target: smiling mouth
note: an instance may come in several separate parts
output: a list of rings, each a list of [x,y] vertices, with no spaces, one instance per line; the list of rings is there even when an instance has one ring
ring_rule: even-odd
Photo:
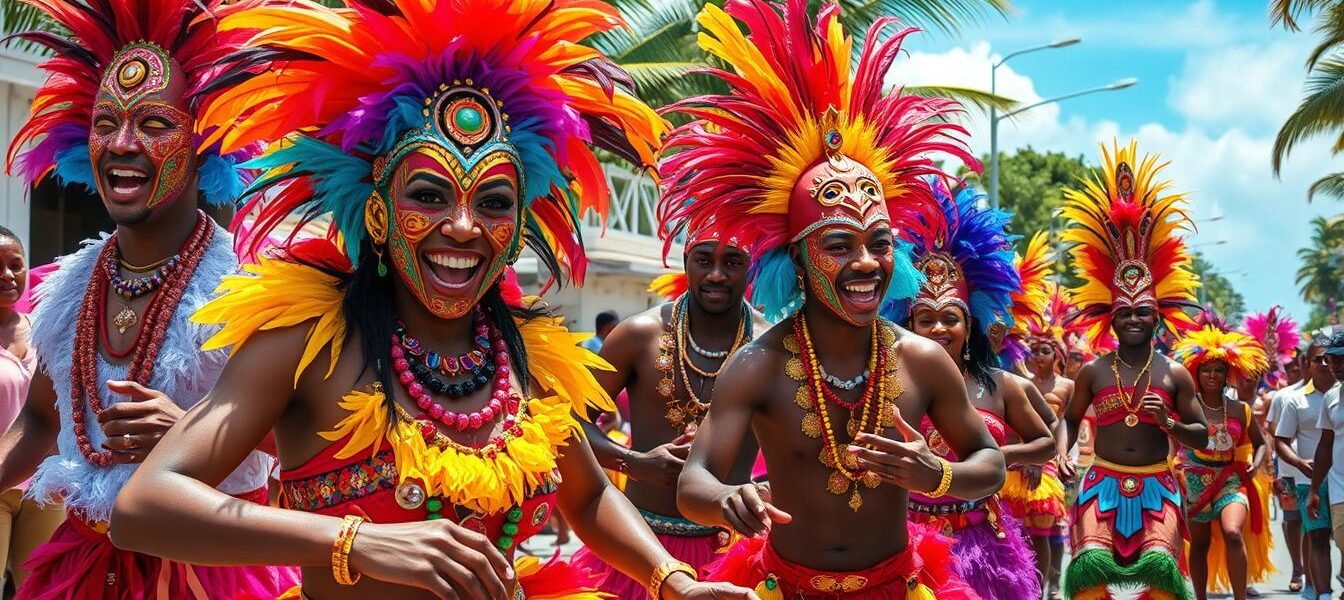
[[[146,191],[150,182],[149,174],[142,170],[134,167],[115,166],[106,168],[104,172],[105,180],[111,193],[115,196],[127,199],[140,197]]]
[[[422,258],[427,265],[436,286],[446,291],[458,291],[466,288],[477,279],[484,259],[479,254],[471,253],[462,254],[434,252],[436,253],[425,253]]]
[[[877,305],[878,297],[879,280],[863,280],[846,282],[840,286],[842,292],[852,305],[863,306]]]

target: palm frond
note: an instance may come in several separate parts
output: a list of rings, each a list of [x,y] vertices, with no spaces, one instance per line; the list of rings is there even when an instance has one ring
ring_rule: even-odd
[[[42,12],[33,6],[13,0],[2,0],[0,4],[0,38],[32,30],[62,31],[61,27]],[[48,52],[44,47],[25,40],[13,40],[8,43],[11,47],[26,51],[39,53],[44,55]]]
[[[1331,197],[1337,200],[1344,200],[1344,172],[1336,172],[1319,179],[1312,184],[1308,190],[1307,196],[1309,201],[1313,200],[1316,195],[1320,194]]]
[[[1304,85],[1305,96],[1299,106],[1289,117],[1277,135],[1272,153],[1273,172],[1276,176],[1280,173],[1282,163],[1294,146],[1306,139],[1344,126],[1344,57],[1334,56],[1318,63]]]
[[[946,34],[952,34],[969,24],[981,22],[985,17],[995,13],[1003,17],[1015,10],[1009,0],[837,0],[842,10],[841,20],[848,31],[853,32],[856,38],[863,38],[862,34],[875,19],[884,16],[896,16],[905,26],[913,26]],[[861,48],[861,44],[855,44],[856,48]],[[816,0],[811,4],[821,4]]]
[[[1331,4],[1331,0],[1271,0],[1269,4],[1269,13],[1271,25],[1281,25],[1289,31],[1300,31],[1298,20],[1304,16],[1308,16],[1317,9]]]
[[[1021,103],[1016,100],[978,89],[934,84],[932,85],[920,85],[904,86],[903,91],[908,94],[930,97],[941,97],[950,98],[958,101],[968,108],[987,113],[992,108],[1005,112],[1010,111]]]

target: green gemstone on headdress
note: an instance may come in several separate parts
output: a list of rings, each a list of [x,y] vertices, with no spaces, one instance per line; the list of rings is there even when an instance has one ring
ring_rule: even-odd
[[[484,125],[484,117],[480,111],[474,107],[470,106],[463,106],[456,110],[453,118],[455,126],[467,134],[473,134],[479,132]]]

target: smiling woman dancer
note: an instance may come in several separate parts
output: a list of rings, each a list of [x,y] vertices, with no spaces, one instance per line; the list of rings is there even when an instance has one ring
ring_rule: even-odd
[[[1226,387],[1248,381],[1256,381],[1269,364],[1262,346],[1253,338],[1241,333],[1208,326],[1180,340],[1173,353],[1195,377],[1201,406],[1209,423],[1209,444],[1203,449],[1183,448],[1178,458],[1183,480],[1190,535],[1189,558],[1191,576],[1197,600],[1205,600],[1209,590],[1219,591],[1231,588],[1235,600],[1246,599],[1248,582],[1265,580],[1271,572],[1268,517],[1260,484],[1253,476],[1266,461],[1267,446],[1249,403],[1225,397]]]
[[[558,508],[595,553],[646,585],[653,599],[750,598],[749,590],[694,581],[694,570],[668,556],[638,513],[608,481],[583,441],[575,413],[614,408],[588,370],[605,366],[541,308],[507,303],[499,279],[527,243],[556,276],[581,277],[586,263],[575,229],[583,209],[603,207],[608,191],[589,142],[646,166],[665,124],[630,93],[628,75],[579,39],[621,24],[612,7],[588,0],[387,0],[331,10],[311,3],[232,12],[221,26],[264,29],[233,62],[229,88],[205,114],[212,124],[236,120],[222,136],[226,148],[287,134],[257,166],[266,169],[251,190],[255,223],[240,243],[247,255],[263,240],[280,239],[283,245],[223,284],[225,296],[195,314],[196,320],[225,324],[210,346],[234,345],[234,353],[213,393],[170,432],[116,505],[114,538],[120,546],[217,565],[260,561],[304,566],[303,586],[288,596],[319,598],[552,598],[592,594],[588,575],[560,563],[512,557]],[[277,433],[284,509],[243,504],[209,488],[273,427]],[[284,244],[283,227],[329,211],[340,248],[324,239]],[[259,71],[270,59],[281,60],[274,71]]]
[[[1039,465],[1055,455],[1055,444],[1051,433],[1031,403],[1020,379],[997,367],[998,359],[990,343],[989,329],[999,315],[1009,314],[1012,293],[1022,286],[1013,261],[1012,240],[1005,230],[1011,213],[977,208],[981,196],[968,188],[954,197],[940,179],[929,182],[941,210],[931,211],[904,231],[915,245],[915,265],[926,277],[914,299],[895,303],[894,315],[907,317],[910,331],[939,343],[958,366],[972,404],[1002,450],[1007,465]],[[929,525],[956,539],[954,550],[959,559],[959,573],[983,598],[1001,600],[1037,600],[1041,595],[1034,557],[1020,524],[1001,505],[997,494],[969,501],[938,499],[912,492],[910,502],[911,521]],[[957,460],[944,438],[927,416],[918,427],[935,453],[949,460]],[[1018,438],[1009,443],[1010,431]]]

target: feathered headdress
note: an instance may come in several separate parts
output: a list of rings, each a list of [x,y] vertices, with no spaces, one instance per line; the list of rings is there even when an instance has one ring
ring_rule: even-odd
[[[1236,382],[1256,378],[1266,370],[1268,363],[1264,348],[1254,338],[1236,331],[1229,331],[1211,326],[1206,326],[1183,337],[1175,346],[1173,353],[1175,359],[1180,361],[1193,374],[1197,375],[1201,365],[1214,360],[1221,360],[1227,363],[1229,370],[1229,381]]]
[[[1276,369],[1293,360],[1295,351],[1302,341],[1298,325],[1279,305],[1266,312],[1254,313],[1246,318],[1244,326],[1247,333],[1262,344]]]
[[[1034,320],[1039,320],[1041,314],[1045,312],[1051,301],[1050,291],[1053,284],[1047,278],[1051,271],[1054,260],[1054,254],[1049,247],[1047,234],[1038,231],[1028,242],[1025,253],[1015,255],[1014,263],[1021,285],[1011,296],[1010,313],[1012,317],[1012,326],[1007,333],[1000,353],[1000,360],[1003,365],[1012,365],[1025,360],[1031,350],[1027,339],[1030,334],[1029,324]]]
[[[941,210],[924,214],[905,230],[905,236],[914,244],[915,264],[925,279],[914,299],[893,302],[891,316],[904,322],[916,308],[926,307],[938,310],[950,305],[958,306],[979,324],[979,333],[987,334],[990,326],[997,322],[1010,329],[1013,325],[1012,295],[1021,289],[1021,281],[1014,263],[1013,243],[1018,237],[1005,232],[1012,213],[978,206],[983,196],[971,188],[963,188],[954,198],[941,178],[929,178],[928,182]]]
[[[1026,330],[1025,340],[1029,346],[1045,342],[1054,346],[1057,354],[1062,359],[1072,342],[1082,340],[1085,330],[1067,318],[1073,313],[1074,309],[1067,290],[1058,284],[1047,281],[1046,288],[1048,299],[1046,306],[1040,313],[1026,318],[1024,326]]]
[[[1225,316],[1216,310],[1214,306],[1210,304],[1204,304],[1195,318],[1195,323],[1198,328],[1213,327],[1223,330],[1230,330],[1234,329]]]
[[[86,2],[71,0],[19,0],[40,10],[63,29],[61,33],[39,30],[12,35],[47,48],[55,55],[40,66],[49,76],[33,98],[28,119],[11,141],[6,157],[6,174],[17,174],[31,187],[51,173],[64,183],[85,185],[92,193],[97,190],[89,143],[93,109],[104,82],[114,77],[122,87],[153,85],[158,78],[164,87],[172,76],[184,77],[188,112],[197,113],[219,74],[213,65],[240,46],[255,32],[243,29],[220,32],[215,14],[225,0],[97,0]],[[223,152],[204,135],[204,123],[196,121],[196,155],[199,161],[198,188],[209,203],[229,204],[240,194],[246,182],[236,165],[250,156],[255,147],[240,145]],[[166,55],[181,68],[168,73],[154,57]]]
[[[920,205],[932,202],[931,192],[920,177],[939,173],[927,152],[946,152],[978,166],[959,138],[966,131],[946,118],[960,109],[953,100],[884,92],[884,80],[912,28],[888,36],[883,33],[896,20],[880,17],[869,30],[856,69],[851,69],[852,39],[842,29],[837,5],[824,4],[813,23],[808,17],[807,0],[728,0],[722,9],[708,3],[698,16],[701,47],[733,70],[708,69],[731,89],[729,94],[688,98],[669,108],[694,119],[670,134],[660,166],[664,194],[658,210],[667,243],[683,230],[715,217],[738,228],[750,225],[756,300],[770,318],[778,318],[795,308],[802,295],[787,248],[829,217],[802,180],[804,173],[828,161],[844,169],[856,163],[871,171],[894,229],[900,229]],[[904,248],[899,250],[886,297],[909,297],[917,290],[918,278]],[[735,18],[751,32],[744,35]]]
[[[1147,306],[1157,309],[1168,328],[1178,333],[1196,328],[1185,308],[1197,307],[1194,294],[1199,280],[1190,270],[1191,258],[1179,231],[1194,228],[1183,208],[1185,195],[1168,192],[1169,182],[1155,179],[1164,166],[1156,155],[1147,155],[1139,162],[1136,141],[1126,146],[1102,147],[1103,163],[1100,175],[1084,181],[1082,190],[1066,189],[1062,218],[1072,225],[1064,233],[1064,241],[1076,244],[1071,251],[1074,266],[1084,283],[1070,292],[1079,309],[1077,315],[1095,347],[1113,342],[1112,315],[1117,308]]]
[[[609,197],[607,181],[590,145],[609,150],[639,166],[650,166],[666,123],[632,94],[630,76],[597,51],[578,42],[622,24],[613,6],[596,0],[352,0],[348,9],[330,9],[306,0],[293,0],[286,5],[231,12],[223,21],[223,29],[261,29],[247,49],[233,56],[221,85],[230,86],[208,108],[202,118],[220,128],[214,137],[228,150],[261,140],[286,140],[254,164],[265,171],[249,191],[260,191],[240,215],[254,214],[256,224],[239,241],[242,252],[249,255],[296,211],[306,220],[329,211],[347,254],[357,263],[366,231],[366,202],[385,185],[395,160],[413,148],[433,145],[469,176],[485,157],[505,152],[517,168],[522,206],[519,233],[506,243],[511,261],[526,242],[555,275],[582,279],[586,263],[578,233],[578,220],[589,208],[605,216]],[[264,64],[276,67],[256,74]]]

